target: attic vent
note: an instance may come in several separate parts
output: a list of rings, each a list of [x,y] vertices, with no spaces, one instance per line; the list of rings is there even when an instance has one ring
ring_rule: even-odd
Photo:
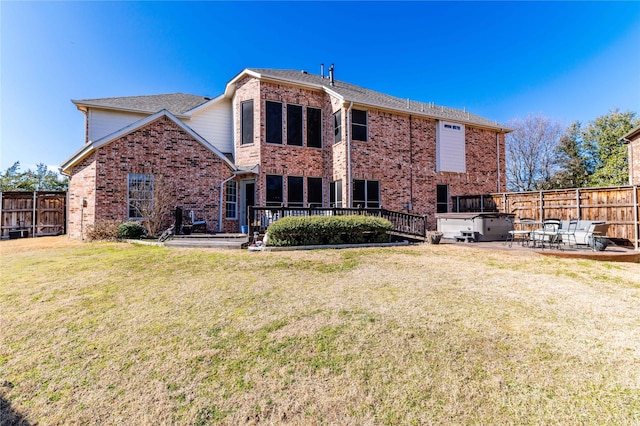
[[[303,73],[301,74],[307,74],[309,73],[305,70],[300,71]]]

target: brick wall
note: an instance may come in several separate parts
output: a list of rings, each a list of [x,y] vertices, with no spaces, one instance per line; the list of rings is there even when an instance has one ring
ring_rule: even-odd
[[[629,158],[629,165],[630,185],[640,185],[640,133],[628,144]]]
[[[97,221],[106,220],[127,221],[128,173],[138,173],[164,177],[164,182],[171,195],[172,206],[181,206],[185,212],[194,209],[196,216],[207,219],[208,230],[217,231],[219,218],[220,182],[232,175],[232,170],[222,159],[202,145],[190,135],[166,117],[161,117],[153,122],[98,149],[72,170],[69,191],[70,202],[69,225],[69,235],[77,239],[80,235],[80,224],[84,227]],[[84,219],[80,222],[78,209],[81,197],[87,198],[88,205],[84,210]],[[229,231],[237,231],[238,221],[224,221],[223,228]],[[167,216],[165,225],[169,225],[173,219]]]
[[[321,92],[297,87],[285,86],[249,78],[245,78],[238,82],[234,101],[236,142],[236,164],[260,164],[259,174],[256,178],[256,204],[263,206],[266,202],[266,192],[264,187],[267,174],[285,175],[283,192],[287,193],[287,183],[286,176],[323,177],[325,186],[325,196],[328,206],[328,185],[332,178],[332,150],[328,148],[333,143],[333,120],[331,101],[328,96]],[[265,104],[267,100],[283,103],[283,144],[266,144],[265,139]],[[287,104],[301,105],[303,109],[303,146],[290,146],[286,144],[287,132]],[[307,147],[306,132],[306,106],[322,109],[322,148]],[[240,145],[241,103],[249,99],[254,99],[254,145]]]
[[[95,195],[96,170],[95,151],[78,164],[72,171],[70,177],[68,191],[68,202],[67,233],[70,238],[79,239],[83,238],[86,234],[86,226],[95,224]]]
[[[368,108],[368,141],[351,141],[352,179],[379,180],[382,206],[392,210],[407,211],[406,207],[411,204],[413,213],[427,216],[429,226],[435,228],[436,196],[436,185],[448,185],[450,196],[496,192],[504,189],[506,184],[504,150],[505,136],[494,131],[465,126],[466,173],[436,172],[436,120]],[[263,81],[248,77],[239,82],[236,93],[236,141],[239,141],[239,109],[241,100],[254,99],[254,119],[259,118],[260,126],[255,126],[256,145],[240,146],[236,142],[236,156],[238,164],[254,161],[260,164],[260,172],[256,182],[256,204],[265,205],[265,174],[285,175],[284,193],[286,202],[286,176],[322,176],[325,180],[325,205],[329,202],[328,186],[331,181],[342,179],[344,206],[348,202],[347,169],[347,116],[348,104],[323,92]],[[286,145],[286,103],[323,108],[323,148],[290,147]],[[283,102],[284,145],[265,143],[265,99]],[[334,132],[333,115],[339,108],[342,112],[342,141],[334,145]]]

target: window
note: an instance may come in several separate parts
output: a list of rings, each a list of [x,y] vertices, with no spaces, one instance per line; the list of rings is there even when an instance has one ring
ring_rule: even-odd
[[[282,206],[283,202],[283,177],[280,175],[266,175],[266,205],[270,207],[276,206],[278,207]]]
[[[323,179],[315,177],[307,177],[307,201],[308,207],[323,207]]]
[[[304,181],[303,177],[289,176],[287,180],[287,202],[289,207],[304,207],[304,198],[303,196],[304,192],[303,181]]]
[[[254,128],[253,111],[253,100],[249,100],[241,103],[241,144],[250,144],[254,142],[254,134],[253,126]]]
[[[367,111],[352,109],[352,139],[360,141],[367,141]]]
[[[307,147],[320,148],[322,147],[322,142],[321,109],[317,108],[307,107]]]
[[[303,116],[302,118],[303,111],[302,106],[297,105],[293,105],[287,104],[287,145],[302,146],[303,144]]]
[[[237,182],[233,181],[226,182],[226,192],[225,211],[225,215],[227,219],[237,219],[237,202],[238,198],[237,187]]]
[[[337,111],[334,115],[334,143],[340,142],[342,139],[342,128],[341,111]]]
[[[283,140],[282,109],[282,103],[271,101],[266,101],[266,143],[281,144]]]
[[[341,179],[330,183],[330,207],[342,207],[342,184]]]
[[[448,185],[437,185],[436,189],[437,195],[436,201],[437,213],[447,213],[449,209],[448,196]]]
[[[142,219],[150,214],[153,204],[153,176],[146,174],[128,174],[128,219]]]
[[[353,184],[353,207],[379,208],[380,206],[379,181],[367,180],[354,180]]]
[[[452,172],[463,173],[466,171],[465,150],[465,126],[439,121],[436,134],[436,171],[443,172]]]

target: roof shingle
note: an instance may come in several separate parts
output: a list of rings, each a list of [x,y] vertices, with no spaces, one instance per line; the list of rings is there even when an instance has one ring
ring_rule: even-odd
[[[175,93],[171,94],[167,94],[140,96],[117,97],[93,99],[73,100],[72,102],[79,106],[83,106],[102,107],[112,109],[118,109],[143,112],[148,113],[154,113],[159,111],[165,109],[175,115],[182,115],[202,104],[210,100],[210,98],[200,96],[181,93]]]
[[[320,87],[338,94],[347,102],[352,101],[359,104],[427,116],[439,119],[451,120],[493,128],[508,130],[496,122],[465,111],[438,105],[399,98],[334,79],[334,85],[330,84],[329,78],[301,71],[254,68],[247,69],[263,77],[282,80]]]

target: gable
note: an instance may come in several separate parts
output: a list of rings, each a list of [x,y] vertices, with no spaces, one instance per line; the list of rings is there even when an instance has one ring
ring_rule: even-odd
[[[147,116],[147,114],[91,108],[87,111],[88,131],[88,141],[96,141],[115,132],[140,120]]]
[[[232,107],[230,99],[220,99],[216,102],[211,102],[195,111],[193,111],[191,117],[188,121],[191,128],[223,153],[231,153],[234,151],[233,142],[233,130]]]
[[[95,141],[91,141],[79,150],[61,165],[62,171],[68,175],[70,169],[80,162],[84,158],[99,148],[104,146],[122,137],[141,129],[159,119],[165,117],[198,142],[218,157],[233,170],[236,170],[235,165],[218,149],[212,145],[193,130],[166,110],[163,110],[120,129],[104,137]]]

